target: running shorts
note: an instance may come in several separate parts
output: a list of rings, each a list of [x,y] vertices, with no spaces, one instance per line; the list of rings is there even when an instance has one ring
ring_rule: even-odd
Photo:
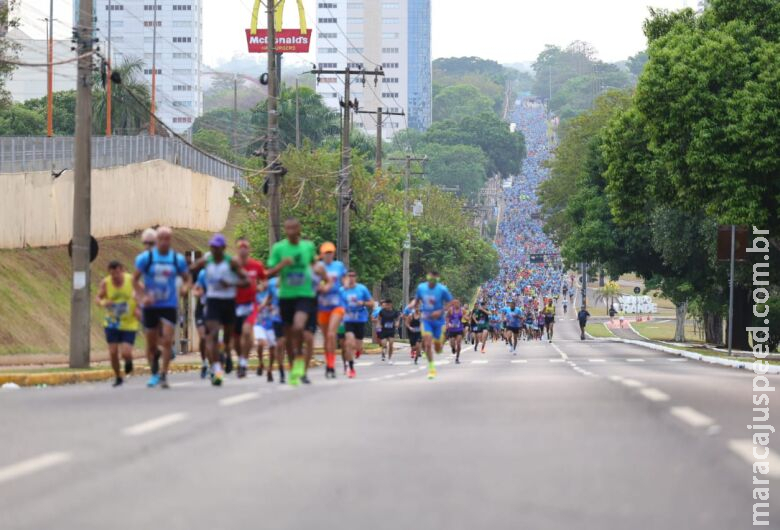
[[[207,298],[206,303],[206,322],[217,322],[223,325],[230,325],[234,324],[236,317],[236,306],[235,299]]]
[[[459,336],[463,337],[463,330],[461,329],[459,330],[448,330],[447,333],[447,337],[450,338],[455,338]]]
[[[325,328],[329,325],[331,318],[332,314],[338,314],[343,318],[346,310],[342,307],[336,307],[331,309],[325,310],[319,310],[317,314],[317,322],[321,328]]]
[[[249,303],[247,304],[237,304],[235,311],[236,316],[235,323],[235,329],[234,331],[236,335],[240,335],[243,330],[243,326],[246,321],[252,314],[254,310],[254,304]]]
[[[421,333],[419,332],[409,332],[408,334],[410,346],[413,347],[416,345],[421,342]]]
[[[435,341],[440,342],[444,341],[445,335],[445,323],[442,321],[434,321],[422,320],[423,328],[422,335],[431,335]]]
[[[172,326],[175,326],[177,322],[177,309],[173,307],[151,307],[143,309],[142,318],[144,328],[148,330],[155,329],[162,323],[166,323]]]
[[[282,321],[286,327],[293,324],[294,317],[296,313],[301,312],[306,313],[308,317],[306,328],[310,330],[312,323],[315,329],[317,320],[316,313],[317,311],[316,298],[301,297],[295,298],[280,299],[279,304]]]
[[[387,339],[391,339],[395,337],[396,333],[396,332],[395,328],[383,328],[379,333],[379,338],[384,340]]]
[[[545,315],[545,325],[548,325],[555,322],[555,318],[554,315]]]
[[[135,341],[136,331],[128,331],[111,328],[105,328],[105,332],[106,342],[109,344],[128,344],[133,345]]]
[[[254,332],[255,340],[264,342],[270,347],[276,346],[276,336],[274,332],[273,328],[266,328],[262,326],[257,326],[257,324],[254,328]]]
[[[508,325],[507,330],[515,334],[519,333],[521,327],[509,326]]]
[[[195,318],[196,327],[201,327],[205,326],[205,306],[198,300],[196,307],[194,316]]]
[[[365,322],[345,322],[345,334],[352,333],[355,337],[355,338],[362,341],[365,336]]]

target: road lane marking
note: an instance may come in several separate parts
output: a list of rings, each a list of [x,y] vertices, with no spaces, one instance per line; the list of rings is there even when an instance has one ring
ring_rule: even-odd
[[[185,420],[187,415],[183,413],[173,413],[140,423],[123,429],[122,433],[128,436],[138,436],[152,432]]]
[[[176,388],[183,387],[194,386],[195,383],[191,381],[187,382],[172,383],[171,386]]]
[[[627,362],[645,362],[645,359],[627,358],[629,359],[626,359]]]
[[[630,388],[641,388],[645,386],[644,384],[636,380],[632,379],[622,379],[620,382],[624,385]]]
[[[644,388],[639,391],[644,397],[652,401],[657,402],[662,402],[670,400],[670,396],[667,394],[657,389],[653,388]]]
[[[371,361],[365,362],[356,362],[354,365],[357,367],[366,367],[374,365],[374,362],[369,362]]]
[[[605,359],[597,358],[592,358],[588,360],[590,361],[588,362],[595,363],[599,363],[607,361]]]
[[[242,403],[253,400],[259,398],[260,394],[257,392],[249,392],[247,393],[239,394],[234,396],[226,397],[219,400],[219,404],[222,406],[230,406]]]
[[[481,365],[488,364],[489,361],[487,360],[473,360],[472,359],[471,364],[479,364]]]
[[[562,358],[561,360],[568,360],[569,356],[556,345],[557,344],[550,343],[550,344],[559,354]]]
[[[549,359],[549,362],[552,363],[562,363],[566,360],[562,359]]]
[[[744,460],[751,464],[757,461],[767,462],[769,466],[769,472],[766,474],[776,479],[780,477],[780,455],[768,448],[769,447],[755,446],[757,455],[763,455],[765,451],[769,451],[765,459],[758,459],[753,454],[754,445],[751,439],[733,439],[728,442],[728,446],[731,451]]]
[[[14,464],[10,465],[0,469],[0,484],[40,471],[44,469],[68,462],[72,459],[72,454],[64,452],[51,452]]]
[[[689,360],[686,358],[669,358],[671,359],[666,359],[670,362],[686,362]]]
[[[438,360],[433,362],[435,366],[440,366],[449,364],[451,362],[447,360]],[[419,368],[422,369],[424,368]]]
[[[514,359],[516,360],[511,360],[511,363],[514,364],[523,364],[527,363],[527,360],[523,359],[517,360],[519,359]]]
[[[381,381],[379,377],[375,377],[373,378],[368,379],[368,381],[373,382]]]
[[[708,427],[714,425],[714,420],[707,416],[690,407],[685,406],[681,407],[672,407],[670,410],[671,414],[693,427]]]
[[[410,362],[412,361],[398,361],[400,362],[395,362],[395,365],[400,366],[405,366],[413,364]]]
[[[623,377],[618,375],[612,375],[608,377],[608,379],[614,382],[621,382],[623,379]]]

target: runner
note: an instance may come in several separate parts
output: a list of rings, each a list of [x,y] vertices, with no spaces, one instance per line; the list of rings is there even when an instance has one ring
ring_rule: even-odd
[[[568,302],[566,298],[564,298],[562,303],[564,315],[566,315],[567,314]]]
[[[489,316],[489,333],[491,341],[495,342],[500,335],[501,314],[495,309],[491,309]]]
[[[381,310],[381,305],[376,305],[372,311],[370,317],[372,332],[372,341],[376,344],[381,345],[381,341],[380,337],[381,331],[381,323],[379,319],[379,314]]]
[[[460,365],[460,357],[464,330],[463,319],[464,312],[460,307],[460,301],[455,298],[446,312],[447,335],[452,351],[456,356],[455,363]]]
[[[287,353],[292,360],[289,381],[290,385],[297,386],[302,382],[309,383],[306,373],[306,365],[303,347],[306,332],[312,322],[316,323],[316,296],[313,280],[312,267],[316,259],[316,249],[312,241],[301,239],[301,224],[297,219],[291,218],[284,222],[286,238],[274,244],[270,252],[268,276],[279,274],[279,302]]]
[[[318,323],[322,331],[325,340],[324,345],[326,365],[326,378],[336,378],[335,366],[338,332],[343,320],[345,311],[340,292],[347,271],[343,263],[335,259],[336,246],[331,242],[325,242],[320,247],[320,257],[329,279],[330,289],[318,295]]]
[[[393,364],[392,356],[393,354],[394,340],[400,320],[400,313],[393,308],[393,304],[391,300],[387,299],[382,302],[382,307],[378,315],[379,322],[381,330],[380,337],[382,352],[382,361],[385,361],[385,350],[387,353],[387,359],[389,364]]]
[[[274,319],[274,313],[270,293],[270,287],[266,286],[266,289],[257,293],[255,307],[251,315],[245,320],[253,327],[253,340],[257,343],[258,367],[256,372],[258,377],[262,376],[264,371],[267,373],[267,382],[273,382],[273,366],[276,349],[276,337],[273,329]],[[264,370],[265,364],[264,359],[264,352],[267,350],[269,354],[268,369]]]
[[[340,290],[345,310],[345,315],[344,319],[346,335],[346,341],[345,358],[348,365],[347,376],[354,379],[356,375],[354,365],[355,356],[359,357],[362,352],[365,329],[369,319],[368,311],[374,304],[371,294],[366,286],[357,282],[357,273],[352,270],[348,272],[345,286]]]
[[[519,308],[514,300],[511,300],[509,305],[506,309],[505,315],[506,321],[506,325],[509,336],[509,340],[510,352],[516,355],[516,350],[520,331],[524,319],[523,310]]]
[[[534,340],[536,337],[537,324],[536,323],[536,318],[534,314],[533,310],[529,305],[529,309],[526,313],[525,323],[526,335],[526,341]]]
[[[542,340],[543,334],[545,327],[546,318],[543,311],[539,311],[535,314],[537,315],[536,330],[536,336],[537,340]]]
[[[220,386],[223,381],[225,372],[220,361],[219,346],[219,333],[221,328],[226,356],[230,355],[231,348],[230,343],[235,330],[236,314],[236,296],[238,287],[247,287],[250,283],[246,274],[241,267],[237,260],[225,253],[227,243],[225,237],[221,234],[214,234],[209,243],[211,252],[191,265],[192,272],[205,270],[206,298],[206,311],[205,316],[207,332],[207,353],[211,366],[211,381],[214,386]],[[244,365],[244,374],[239,377],[245,376],[246,365]]]
[[[578,319],[581,332],[581,340],[585,340],[585,330],[587,323],[588,318],[592,315],[587,311],[585,306],[583,306],[578,313],[577,318]]]
[[[106,309],[106,314],[104,324],[106,340],[108,344],[111,365],[115,375],[115,380],[112,387],[120,387],[123,383],[119,360],[120,354],[124,361],[124,370],[125,376],[129,376],[133,371],[133,350],[136,334],[140,327],[139,318],[141,314],[136,302],[132,282],[132,275],[126,272],[123,265],[117,261],[111,261],[108,266],[108,275],[101,281],[97,296],[97,304]]]
[[[254,343],[254,334],[253,325],[247,319],[255,309],[256,299],[258,290],[265,290],[266,273],[263,264],[259,261],[250,257],[250,244],[246,238],[242,237],[237,240],[237,264],[244,272],[249,282],[247,286],[238,288],[236,294],[236,316],[234,334],[234,347],[238,355],[239,361],[237,373],[238,378],[246,377],[248,366],[248,358]]]
[[[463,341],[468,344],[471,343],[472,336],[471,321],[471,316],[468,304],[464,304],[463,309],[462,325],[464,330],[464,334]]]
[[[209,364],[207,352],[207,331],[205,321],[206,291],[205,274],[205,270],[201,270],[198,274],[197,278],[193,287],[193,294],[196,298],[196,306],[194,315],[199,341],[199,349],[202,364],[200,374],[201,379],[205,379],[209,371]]]
[[[419,308],[416,307],[412,309],[407,308],[405,311],[407,313],[405,320],[409,338],[410,348],[411,355],[416,365],[420,357],[420,349],[422,341],[421,326],[421,314]]]
[[[284,353],[285,349],[283,325],[279,308],[278,287],[279,278],[271,278],[267,283],[267,290],[258,310],[258,314],[265,317],[262,321],[262,333],[255,327],[255,335],[264,339],[269,351],[269,359],[267,371],[267,382],[274,382],[272,374],[274,359],[278,364],[280,384],[285,384],[286,380],[284,365]],[[263,364],[258,366],[257,375],[261,376],[263,372]],[[260,301],[260,294],[257,299]]]
[[[553,300],[549,299],[543,311],[544,315],[544,325],[548,341],[551,343],[553,337],[555,318],[555,306]]]
[[[489,314],[484,301],[482,303],[475,306],[472,312],[473,329],[475,338],[475,352],[479,347],[480,341],[482,344],[481,353],[485,354],[485,350],[488,334],[488,320]]]
[[[150,388],[159,385],[165,389],[169,388],[167,376],[172,353],[173,338],[178,317],[177,313],[179,297],[189,291],[191,280],[185,258],[171,248],[172,230],[167,227],[160,227],[157,231],[156,246],[139,254],[135,260],[135,269],[132,280],[136,296],[143,308],[142,319],[145,331],[147,358],[153,372],[147,384]],[[158,345],[162,346],[161,365],[155,369],[155,355]],[[180,291],[177,292],[176,280],[179,276],[183,280]]]
[[[439,282],[440,278],[438,272],[433,270],[428,273],[427,281],[418,285],[415,299],[410,306],[421,307],[422,321],[423,344],[428,361],[428,378],[433,379],[437,375],[433,359],[433,349],[435,348],[437,354],[441,353],[445,334],[445,312],[452,300],[452,296],[447,287]]]

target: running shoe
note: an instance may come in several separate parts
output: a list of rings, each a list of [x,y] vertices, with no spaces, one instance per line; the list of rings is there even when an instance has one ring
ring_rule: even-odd
[[[274,380],[272,371],[268,371],[267,376],[267,382],[273,382]]]
[[[126,359],[124,363],[124,367],[125,375],[130,375],[133,371],[134,368],[132,359]]]
[[[384,351],[381,355],[381,361],[384,362],[385,360],[385,355]]]
[[[300,377],[300,381],[302,384],[309,385],[311,384],[311,382],[308,377],[307,375],[304,375]]]
[[[226,374],[230,374],[232,372],[233,368],[233,364],[232,355],[228,354],[226,354],[224,366],[225,366],[225,372]]]
[[[168,389],[171,387],[170,386],[167,380],[167,376],[163,374],[160,378],[160,387],[163,389]]]
[[[356,370],[355,372],[354,368],[350,368],[349,370],[348,368],[347,376],[348,378],[353,379],[356,377]]]
[[[436,370],[434,367],[430,367],[428,371],[428,379],[431,380],[435,378],[437,374]]]
[[[261,365],[259,365],[256,372],[256,375],[259,377],[263,375],[263,366]]]
[[[456,358],[455,362],[456,364],[460,364],[460,359]]]
[[[289,375],[289,385],[293,387],[296,387],[300,385],[300,376],[297,376],[292,370]]]
[[[484,354],[485,352],[485,346],[484,343],[481,349],[481,353]]]
[[[224,373],[221,369],[212,374],[212,376],[211,381],[213,386],[221,386],[223,382],[224,377]]]
[[[201,367],[200,373],[200,377],[201,379],[205,379],[207,377],[208,373],[208,365],[204,364]]]
[[[396,363],[391,359],[389,359],[388,362],[389,365],[393,365]]]
[[[245,366],[239,365],[237,369],[237,375],[238,379],[245,378],[247,374],[247,367]]]
[[[280,375],[279,380],[280,384],[286,384],[286,377],[285,372],[280,372]]]
[[[112,385],[112,387],[114,387],[115,388],[123,385],[123,380],[121,377],[117,377]]]
[[[147,383],[147,388],[152,388],[156,386],[160,383],[160,376],[157,374],[152,374]]]

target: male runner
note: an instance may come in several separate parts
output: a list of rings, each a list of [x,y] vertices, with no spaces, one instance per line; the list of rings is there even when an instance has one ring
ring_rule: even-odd
[[[479,347],[480,341],[482,344],[481,353],[485,354],[485,349],[488,336],[488,320],[489,314],[484,301],[480,304],[476,304],[472,312],[472,320],[474,324],[475,346],[475,352]]]
[[[445,312],[453,298],[447,287],[439,282],[440,277],[437,271],[433,270],[427,274],[427,281],[419,284],[417,288],[415,299],[409,306],[421,307],[422,321],[423,344],[428,361],[428,379],[433,379],[437,375],[433,358],[433,347],[437,354],[441,353],[445,334]]]
[[[471,342],[472,329],[471,328],[471,315],[468,304],[463,304],[463,316],[461,320],[463,325],[464,333],[463,341],[468,344]]]
[[[123,384],[119,360],[120,354],[124,360],[124,371],[126,376],[133,372],[133,350],[136,334],[140,327],[139,318],[141,313],[136,303],[132,282],[132,276],[126,272],[122,264],[117,261],[111,261],[108,266],[109,275],[101,281],[97,296],[97,303],[106,310],[105,322],[104,326],[106,339],[109,349],[111,365],[115,375],[114,388]]]
[[[142,320],[145,331],[147,358],[152,370],[152,374],[147,384],[150,388],[159,385],[163,388],[168,389],[167,374],[172,353],[173,339],[178,316],[177,312],[179,295],[184,295],[189,291],[191,279],[184,256],[171,249],[172,231],[169,227],[160,227],[157,231],[156,246],[139,254],[135,260],[135,269],[132,280],[136,296],[143,308]],[[158,370],[154,370],[154,362],[158,344],[162,347],[162,362]],[[183,280],[179,294],[176,284],[177,276]]]
[[[204,380],[209,371],[209,365],[207,353],[207,331],[205,321],[206,292],[205,271],[202,269],[198,274],[192,290],[193,294],[196,298],[195,319],[196,329],[199,339],[199,349],[202,363],[200,376]]]
[[[316,323],[316,294],[313,282],[312,267],[316,259],[316,249],[312,241],[301,239],[301,225],[299,220],[290,217],[284,224],[286,238],[274,244],[270,253],[268,276],[279,275],[279,302],[284,331],[286,349],[289,357],[293,359],[289,380],[290,385],[297,386],[302,382],[308,383],[303,347],[305,331],[312,321]]]
[[[420,348],[422,339],[421,328],[421,314],[418,308],[411,309],[407,308],[405,311],[406,315],[405,322],[407,328],[411,355],[415,364],[417,364],[420,356]]]
[[[387,359],[389,364],[393,364],[392,356],[393,354],[394,340],[400,320],[400,313],[393,308],[392,300],[387,299],[382,302],[382,307],[378,315],[379,323],[381,328],[380,337],[382,352],[382,361],[385,361],[385,351],[387,354]]]
[[[329,280],[330,289],[318,295],[318,322],[325,339],[324,345],[326,364],[326,378],[336,378],[335,365],[338,330],[343,320],[345,311],[340,292],[347,270],[342,262],[335,259],[336,247],[332,242],[325,242],[320,247],[320,256]]]
[[[340,290],[345,310],[344,320],[346,335],[345,359],[348,364],[347,377],[355,378],[354,360],[356,355],[359,356],[362,351],[366,325],[369,319],[368,311],[373,305],[371,294],[366,286],[357,282],[357,275],[355,271],[348,271],[346,285]]]
[[[455,299],[447,310],[446,314],[447,336],[449,340],[452,351],[456,356],[455,363],[460,365],[460,358],[464,329],[463,320],[463,310],[461,309],[459,300]]]
[[[581,340],[585,340],[585,330],[587,323],[588,318],[592,315],[587,311],[585,306],[583,306],[578,313],[577,318],[578,319],[581,332]]]
[[[205,272],[206,300],[207,353],[211,366],[212,375],[211,381],[214,386],[220,386],[224,378],[224,373],[219,356],[219,332],[222,327],[225,350],[230,356],[230,342],[235,329],[236,313],[236,300],[237,287],[245,287],[250,284],[246,274],[236,260],[225,253],[227,243],[225,237],[221,234],[214,234],[209,243],[211,253],[191,264],[191,270],[199,273],[202,268]],[[246,375],[246,363],[244,369],[242,377]]]
[[[516,350],[518,339],[524,316],[522,310],[516,304],[515,300],[511,300],[506,312],[505,313],[506,323],[507,329],[510,335],[509,338],[510,351],[516,355]]]
[[[285,384],[286,380],[284,365],[285,350],[283,325],[280,314],[278,292],[278,278],[271,278],[267,283],[267,291],[264,297],[260,303],[259,311],[265,311],[263,323],[263,330],[262,334],[258,333],[257,327],[255,327],[256,335],[261,335],[265,340],[268,346],[269,352],[269,362],[267,372],[267,378],[268,382],[273,382],[272,372],[274,360],[278,362],[280,381],[281,384]],[[263,370],[262,358],[259,366],[256,374],[261,377]]]
[[[546,332],[547,338],[550,344],[552,341],[554,328],[555,316],[555,308],[553,300],[549,299],[543,311],[544,317],[544,325]]]
[[[246,376],[248,367],[248,358],[253,346],[254,340],[253,325],[246,320],[254,310],[258,290],[265,290],[266,270],[261,262],[250,257],[250,244],[246,238],[240,237],[237,242],[238,249],[236,262],[243,270],[249,282],[247,286],[238,288],[236,294],[236,315],[234,335],[234,347],[238,353],[239,361],[237,375],[240,379]]]

